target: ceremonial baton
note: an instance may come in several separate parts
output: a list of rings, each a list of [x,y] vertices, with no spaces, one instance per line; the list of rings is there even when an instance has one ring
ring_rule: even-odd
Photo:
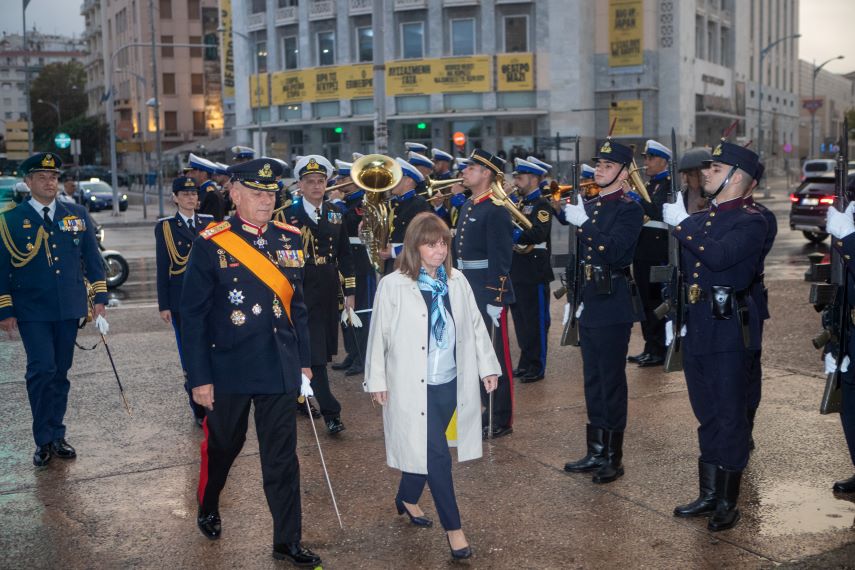
[[[105,348],[115,376],[122,399],[127,412],[132,418],[132,413],[130,408],[116,367],[112,356],[111,351],[104,334],[99,332],[101,340]]]
[[[493,439],[493,402],[494,390],[489,392],[488,393],[488,439],[491,440]],[[495,336],[496,328],[495,324],[491,324],[491,343],[493,346],[495,352]],[[498,381],[496,386],[498,388]]]
[[[337,504],[330,478],[327,468],[316,428],[309,405],[308,398],[303,398],[309,414],[310,422],[312,426],[314,435],[318,448],[322,466],[332,501],[335,512],[337,516],[340,527],[343,531],[343,524]]]

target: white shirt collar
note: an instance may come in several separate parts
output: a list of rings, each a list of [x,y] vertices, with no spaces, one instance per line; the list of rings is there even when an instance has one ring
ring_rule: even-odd
[[[304,209],[311,219],[315,221],[319,221],[322,210],[322,206],[317,208],[307,200],[303,199],[302,202],[304,206]]]
[[[189,217],[187,217],[182,213],[179,211],[178,213],[180,217],[189,228],[190,224],[190,220],[193,220],[193,225],[195,225],[195,221],[193,216]]]
[[[28,202],[35,210],[39,215],[39,216],[43,216],[43,209],[45,206],[34,198],[31,198]],[[54,200],[47,206],[49,209],[49,216],[52,221],[54,220],[56,211],[56,200]]]

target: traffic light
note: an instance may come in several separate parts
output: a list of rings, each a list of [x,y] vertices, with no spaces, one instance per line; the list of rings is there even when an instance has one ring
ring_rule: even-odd
[[[336,128],[335,126],[334,132],[337,134],[341,134],[343,133],[343,129],[341,126],[337,126]]]
[[[424,130],[428,127],[427,126],[425,122],[421,122],[417,124],[417,129],[420,130]]]

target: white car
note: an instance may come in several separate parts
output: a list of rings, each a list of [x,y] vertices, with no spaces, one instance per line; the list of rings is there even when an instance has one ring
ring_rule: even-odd
[[[836,160],[832,159],[809,159],[804,162],[802,169],[801,181],[803,182],[808,178],[818,178],[829,177],[833,178],[835,175]],[[851,170],[855,169],[855,162],[850,161],[847,169]]]

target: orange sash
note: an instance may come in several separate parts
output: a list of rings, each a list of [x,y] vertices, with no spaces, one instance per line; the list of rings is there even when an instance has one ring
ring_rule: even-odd
[[[287,278],[276,265],[240,237],[231,231],[223,231],[209,238],[234,257],[272,290],[281,301],[284,307],[289,320],[291,322],[291,301],[294,291],[293,287]]]

